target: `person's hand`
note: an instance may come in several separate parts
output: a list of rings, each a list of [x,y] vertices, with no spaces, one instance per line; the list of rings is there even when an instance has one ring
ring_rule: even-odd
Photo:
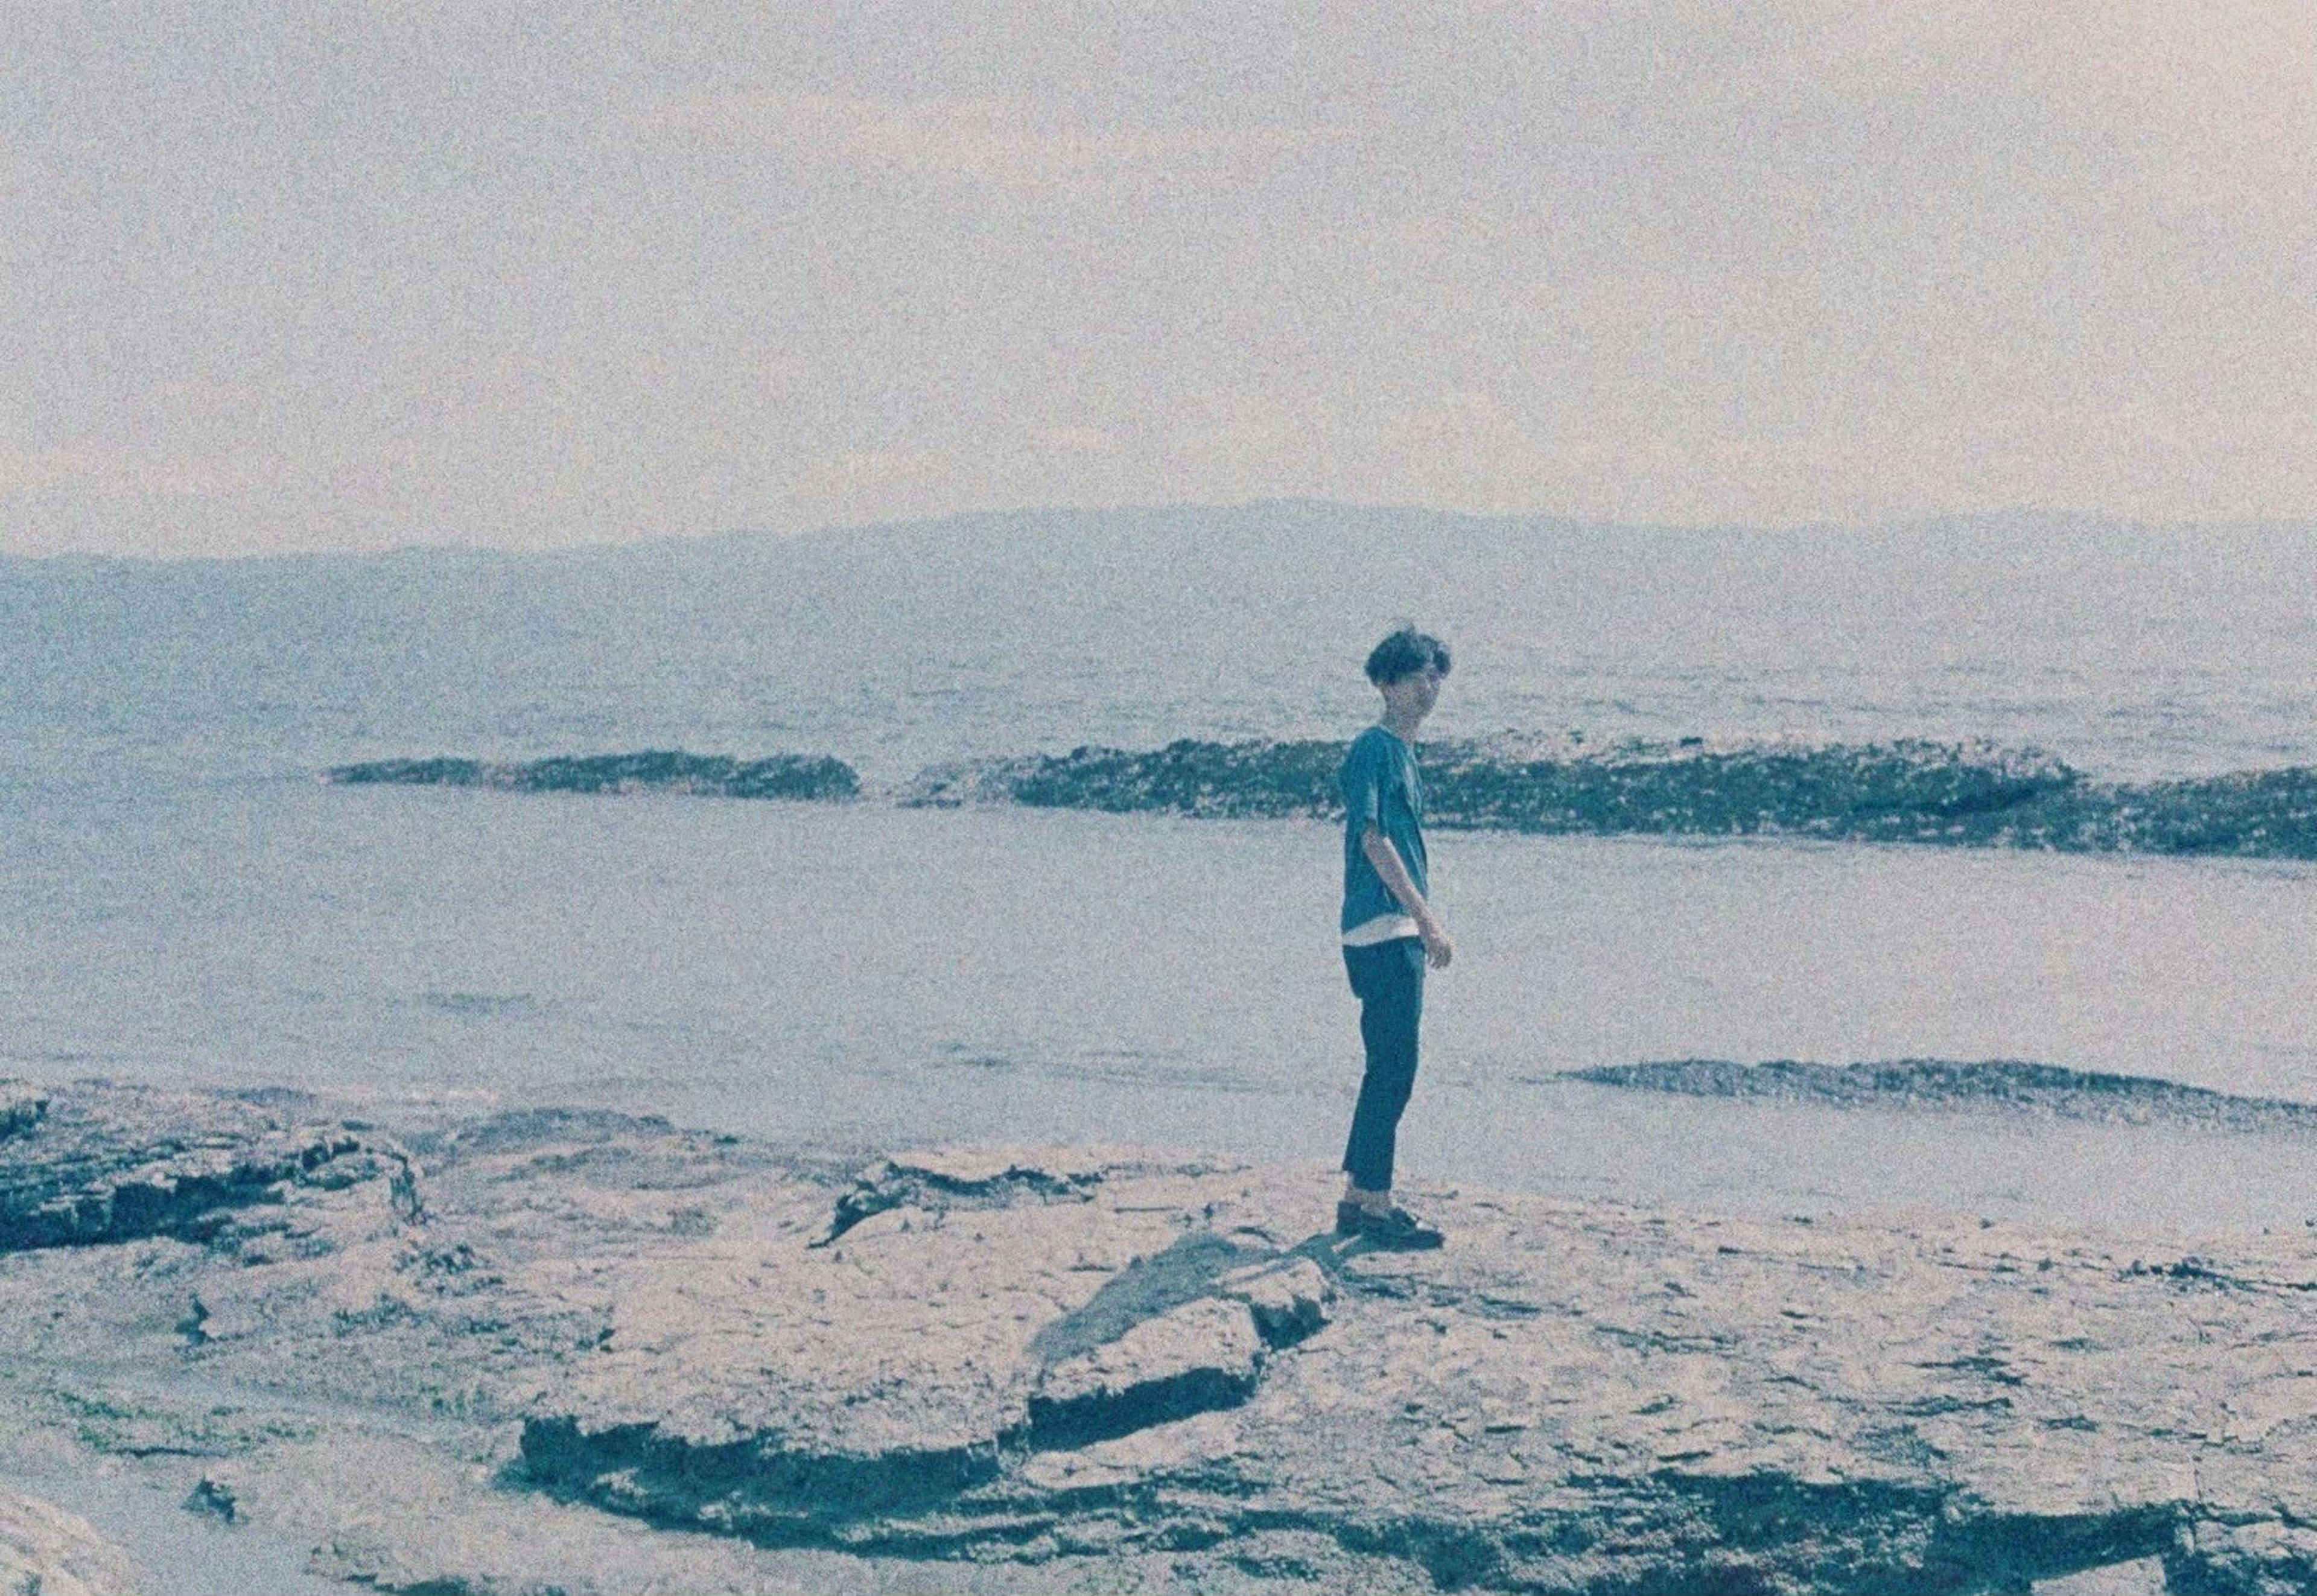
[[[1435,970],[1448,968],[1454,955],[1454,946],[1445,930],[1436,919],[1427,917],[1419,925],[1419,933],[1428,965]]]

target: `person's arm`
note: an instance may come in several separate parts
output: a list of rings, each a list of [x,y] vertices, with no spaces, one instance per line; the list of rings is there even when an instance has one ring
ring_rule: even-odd
[[[1364,830],[1360,847],[1391,896],[1417,923],[1430,966],[1444,969],[1451,963],[1454,948],[1447,934],[1419,892],[1396,847],[1379,827],[1372,824]]]

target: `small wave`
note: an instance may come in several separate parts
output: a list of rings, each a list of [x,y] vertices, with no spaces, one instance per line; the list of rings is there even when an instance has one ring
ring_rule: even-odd
[[[428,990],[419,1000],[425,1007],[467,1018],[489,1018],[532,1011],[538,1006],[530,993],[495,994],[452,991]]]
[[[404,785],[479,787],[507,791],[595,794],[666,793],[750,799],[843,800],[858,796],[861,783],[854,767],[836,758],[782,754],[756,759],[656,750],[640,753],[554,757],[529,762],[499,763],[457,757],[386,760],[338,767],[325,772],[324,780],[339,785]]]
[[[2101,1124],[2169,1125],[2243,1134],[2317,1133],[2317,1105],[2275,1098],[2248,1098],[2155,1078],[2102,1073],[2016,1061],[1964,1062],[1912,1059],[1837,1066],[1785,1061],[1746,1064],[1723,1061],[1689,1060],[1605,1066],[1566,1071],[1554,1078],[1622,1089],[1711,1098],[1780,1099],[1838,1107],[1953,1111],[1990,1109],[2024,1111]]]
[[[2099,782],[2037,750],[1919,740],[1859,745],[1713,744],[1695,739],[1592,749],[1575,740],[1428,743],[1424,775],[1430,822],[1439,828],[1606,835],[1776,836],[2060,850],[2317,859],[2317,769],[2300,767],[2138,785]],[[1067,754],[971,762],[930,769],[896,796],[905,805],[989,802],[1221,818],[1330,817],[1340,812],[1335,781],[1346,745],[1330,741],[1183,741],[1150,752],[1085,746]]]
[[[1012,1072],[1018,1067],[1015,1060],[1007,1054],[973,1046],[961,1042],[944,1043],[937,1050],[937,1067],[968,1069],[980,1071]]]

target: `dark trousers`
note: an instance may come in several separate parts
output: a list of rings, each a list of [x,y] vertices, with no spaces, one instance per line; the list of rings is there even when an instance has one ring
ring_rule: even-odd
[[[1391,1187],[1397,1126],[1410,1097],[1418,1061],[1418,1040],[1426,964],[1422,943],[1414,937],[1343,949],[1350,986],[1362,1005],[1360,1027],[1367,1061],[1342,1166],[1355,1186],[1366,1191],[1384,1191]]]

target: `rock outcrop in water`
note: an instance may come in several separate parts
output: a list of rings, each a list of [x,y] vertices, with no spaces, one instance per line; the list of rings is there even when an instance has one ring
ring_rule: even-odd
[[[1695,738],[1678,744],[1529,752],[1491,743],[1429,742],[1424,750],[1429,820],[1439,827],[1603,835],[1782,836],[1960,846],[2317,858],[2317,771],[2297,768],[2139,785],[2098,782],[2047,756],[1982,746],[1908,741],[1856,746],[1710,748]],[[1346,745],[1322,741],[1223,743],[1185,740],[1147,753],[1087,747],[1065,754],[947,767],[923,774],[902,795],[903,802],[938,804],[999,799],[1032,805],[1230,818],[1329,816],[1340,812],[1334,781]]]
[[[1686,1060],[1594,1067],[1566,1071],[1559,1077],[1617,1088],[1711,1098],[1761,1098],[1846,1107],[1892,1107],[1960,1111],[2024,1111],[2093,1123],[2175,1125],[2233,1134],[2317,1134],[2317,1105],[2285,1099],[2248,1098],[2165,1080],[2008,1061],[1909,1060],[1835,1066],[1785,1061],[1745,1064],[1727,1061]]]
[[[211,1192],[225,1220],[0,1252],[0,1465],[44,1447],[46,1466],[137,1468],[207,1521],[312,1547],[316,1572],[382,1591],[758,1592],[910,1589],[1475,1592],[1832,1593],[2009,1592],[2091,1569],[2166,1569],[2173,1591],[2269,1596],[2317,1584],[2317,1259],[2301,1238],[2243,1237],[2194,1249],[1978,1224],[1759,1223],[1534,1197],[1429,1193],[1452,1238],[1436,1254],[1382,1253],[1328,1234],[1328,1172],[1097,1150],[896,1155],[852,1172],[649,1120],[542,1110],[480,1120],[412,1110],[393,1126],[423,1202],[400,1196],[384,1138],[296,1097],[156,1112],[145,1095],[85,1084],[39,1091],[83,1165],[148,1170],[177,1156],[156,1123],[192,1120],[233,1168],[264,1166],[278,1143],[364,1143],[320,1164],[352,1177]],[[3,1143],[27,1164],[47,1129]]]
[[[532,761],[505,763],[451,757],[372,762],[335,767],[325,773],[326,780],[341,785],[397,785],[479,787],[515,792],[596,794],[658,792],[733,798],[841,801],[859,795],[858,774],[847,764],[833,758],[778,755],[750,760],[666,750],[640,753],[558,757]]]
[[[2317,770],[2295,768],[2139,785],[2097,782],[2049,756],[1984,746],[1910,741],[1852,746],[1712,748],[1692,738],[1672,745],[1626,745],[1593,752],[1573,745],[1541,753],[1504,743],[1439,742],[1425,746],[1429,819],[1439,827],[1560,834],[1792,837],[2055,850],[2317,858]],[[968,761],[927,767],[893,794],[904,807],[943,807],[987,802],[1219,818],[1329,817],[1340,811],[1334,785],[1346,745],[1330,741],[1184,741],[1147,752],[1085,746],[1066,754]],[[470,786],[523,792],[671,794],[843,802],[862,794],[858,773],[837,758],[782,755],[753,760],[662,751],[501,763],[459,758],[389,760],[335,767],[324,775],[333,784]]]

